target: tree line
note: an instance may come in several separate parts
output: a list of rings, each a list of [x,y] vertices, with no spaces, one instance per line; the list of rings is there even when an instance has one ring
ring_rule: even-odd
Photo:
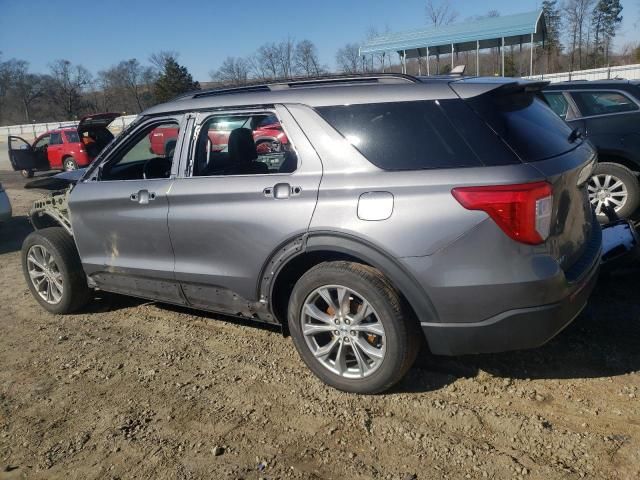
[[[152,54],[144,64],[135,58],[122,61],[94,75],[84,67],[62,59],[51,62],[47,74],[30,73],[28,61],[18,59],[4,60],[0,51],[0,124],[22,123],[76,119],[86,114],[105,111],[137,113],[154,104],[165,101],[181,93],[201,88],[186,68],[178,62],[178,52],[162,51]],[[611,49],[623,18],[621,0],[543,0],[542,5],[546,26],[545,42],[534,51],[535,73],[550,73],[640,61],[640,50],[637,43],[623,46],[616,54]],[[267,42],[245,57],[229,56],[215,69],[210,72],[210,86],[237,86],[251,83],[298,77],[312,77],[331,73],[331,68],[320,61],[316,45],[312,41],[288,38],[275,42]],[[368,72],[397,72],[401,70],[400,57],[391,53],[364,57],[359,55],[359,42],[349,42],[335,52],[335,72],[350,74]],[[450,0],[425,0],[426,24],[438,27],[457,21],[460,16]],[[505,75],[510,76],[529,75],[530,51],[518,46],[505,47]],[[448,73],[452,62],[450,55],[435,55],[428,59],[412,59],[407,62],[407,73]],[[479,66],[481,75],[497,75],[501,73],[501,49],[495,48],[481,52]],[[454,64],[466,64],[470,73],[476,73],[476,52],[455,53]],[[364,41],[377,37],[381,31],[376,27],[369,27],[364,36]],[[500,11],[493,10],[470,19],[500,16]],[[382,33],[390,32],[387,26]]]
[[[94,75],[86,68],[64,59],[56,60],[49,64],[47,74],[30,73],[28,61],[13,58],[3,61],[0,51],[0,125],[36,122],[74,120],[91,113],[111,111],[135,114],[155,104],[168,100],[181,93],[201,88],[186,68],[178,63],[178,56],[176,52],[161,51],[151,55],[146,66],[136,59],[124,60]]]

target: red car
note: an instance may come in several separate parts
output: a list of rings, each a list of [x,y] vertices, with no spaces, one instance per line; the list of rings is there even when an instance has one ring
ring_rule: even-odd
[[[65,127],[49,131],[37,137],[32,144],[20,137],[14,136],[8,136],[9,157],[13,169],[21,172],[24,177],[28,178],[32,177],[35,171],[60,170],[69,171],[88,166],[109,142],[113,139],[113,134],[106,128],[115,118],[121,115],[118,113],[106,113],[83,117],[77,127]]]
[[[257,115],[247,119],[247,117],[230,118],[221,121],[214,128],[210,128],[208,133],[213,151],[222,151],[226,150],[230,132],[238,128],[247,128],[252,130],[258,154],[264,154],[281,151],[283,145],[288,144],[288,139],[275,115]],[[158,156],[164,156],[168,145],[173,145],[178,135],[178,128],[158,127],[149,133],[150,151]]]

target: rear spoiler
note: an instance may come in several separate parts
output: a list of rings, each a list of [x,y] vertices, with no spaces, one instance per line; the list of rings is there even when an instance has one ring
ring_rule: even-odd
[[[521,92],[525,93],[528,92],[534,93],[539,92],[551,83],[547,81],[536,81],[509,79],[500,77],[494,78],[488,77],[475,77],[450,82],[450,86],[459,97],[463,99],[471,98],[491,92],[498,94],[507,94]]]

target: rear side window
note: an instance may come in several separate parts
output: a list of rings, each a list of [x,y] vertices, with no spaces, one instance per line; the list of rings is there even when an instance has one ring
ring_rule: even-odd
[[[639,109],[638,105],[625,95],[618,92],[608,92],[604,91],[598,92],[570,92],[583,116],[598,115],[602,115],[635,111]]]
[[[60,132],[56,132],[51,134],[49,144],[52,145],[63,144],[61,134]]]
[[[64,134],[67,140],[67,142],[72,143],[79,143],[80,141],[78,133],[75,131],[65,131]]]
[[[319,107],[315,110],[373,164],[385,170],[410,170],[482,166],[481,162],[447,118],[437,101],[417,101],[411,102],[384,103]]]
[[[545,101],[532,92],[518,91],[505,92],[499,89],[466,101],[514,151],[523,162],[532,162],[547,159],[564,153],[576,147],[579,143],[570,141],[572,129],[550,108]]]

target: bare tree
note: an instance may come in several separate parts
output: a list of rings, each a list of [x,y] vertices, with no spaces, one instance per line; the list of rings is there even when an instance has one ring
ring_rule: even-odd
[[[385,56],[382,52],[377,54],[373,54],[372,62],[371,66],[371,70],[383,70],[384,68]],[[375,26],[370,26],[367,30],[365,34],[365,40],[369,41],[373,40],[381,35],[378,30]],[[389,33],[391,28],[387,25],[384,33]]]
[[[438,2],[434,2],[433,0],[427,0],[426,5],[426,14],[428,23],[436,27],[449,24],[455,21],[458,16],[458,12],[453,9],[450,0],[442,0]]]
[[[177,61],[179,54],[178,52],[170,50],[163,50],[151,54],[148,59],[151,64],[154,71],[158,74],[164,70],[167,61],[172,60]]]
[[[31,120],[31,109],[33,102],[44,95],[45,87],[44,78],[40,75],[29,73],[28,68],[28,62],[21,60],[16,62],[16,69],[14,73],[13,86],[17,98],[21,103],[24,114],[24,118],[27,123]]]
[[[250,66],[247,60],[237,57],[227,57],[217,70],[210,72],[210,76],[213,81],[217,81],[225,84],[236,85],[243,85],[247,83],[249,76]]]
[[[571,45],[570,62],[570,69],[573,70],[575,63],[575,54],[577,49],[578,57],[578,69],[582,68],[583,49],[584,39],[584,34],[586,27],[586,23],[593,4],[595,0],[566,0],[563,9],[566,15],[566,19],[568,28],[568,33]]]
[[[293,75],[294,61],[294,56],[295,46],[294,41],[290,38],[288,38],[277,45],[277,51],[278,77],[285,78],[289,78]]]
[[[259,47],[253,59],[252,66],[256,71],[258,77],[264,79],[274,79],[278,77],[280,69],[279,64],[280,60],[279,58],[280,54],[278,45],[274,43],[267,43]]]
[[[151,68],[142,66],[138,60],[134,58],[118,63],[117,70],[120,75],[124,88],[133,99],[137,108],[138,113],[142,111],[145,107],[144,103],[144,92],[149,92],[149,86],[153,79],[153,73]]]
[[[92,78],[91,74],[86,68],[81,65],[74,65],[68,60],[61,59],[53,62],[50,66],[50,74],[51,78],[50,87],[48,93],[51,97],[59,106],[67,119],[72,119],[80,113],[82,106],[82,96],[86,87],[90,85]]]
[[[3,118],[6,100],[10,89],[11,89],[14,82],[19,61],[15,59],[11,59],[6,61],[0,62],[0,118]]]
[[[454,10],[449,0],[442,0],[435,4],[433,0],[427,0],[426,9],[427,22],[434,27],[438,27],[449,24],[455,21],[458,16],[458,12]],[[440,73],[440,56],[438,52],[436,55],[437,73]]]
[[[357,44],[349,43],[337,51],[336,56],[336,63],[340,71],[344,73],[357,73],[360,66],[359,48]]]
[[[316,76],[320,74],[323,69],[322,68],[319,61],[316,46],[310,40],[302,40],[295,46],[294,59],[295,69],[297,73],[307,76]]]

